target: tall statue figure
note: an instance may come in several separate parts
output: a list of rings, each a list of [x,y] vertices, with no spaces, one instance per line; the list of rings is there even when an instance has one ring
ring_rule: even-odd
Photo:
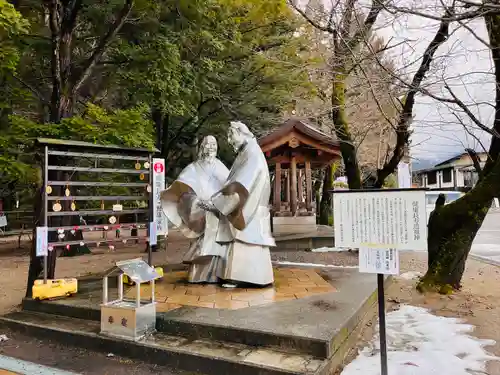
[[[217,236],[217,243],[227,246],[226,264],[221,278],[228,282],[230,287],[236,284],[253,284],[259,286],[263,286],[273,283],[274,279],[269,247],[276,246],[271,233],[269,204],[270,192],[270,179],[267,162],[263,153],[255,138],[246,125],[239,121],[230,123],[228,138],[229,143],[233,146],[237,154],[224,186],[208,200],[199,202],[199,206],[213,213],[221,218]],[[224,223],[221,219],[226,217],[230,224]]]
[[[217,243],[216,238],[219,227],[219,219],[214,213],[201,208],[199,202],[206,200],[222,188],[228,177],[229,171],[225,165],[217,159],[217,140],[212,136],[207,136],[202,141],[199,149],[198,160],[187,166],[169,188],[161,193],[162,208],[169,220],[187,237],[193,239],[191,246],[184,258],[184,262],[190,264],[188,280],[195,283],[207,282],[212,283],[218,282],[224,271],[226,251],[227,246]],[[221,221],[226,221],[223,217]]]

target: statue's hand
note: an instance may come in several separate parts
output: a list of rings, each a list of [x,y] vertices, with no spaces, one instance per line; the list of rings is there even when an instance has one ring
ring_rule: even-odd
[[[198,206],[204,210],[215,213],[219,212],[218,211],[215,207],[211,201],[200,200],[198,203]]]

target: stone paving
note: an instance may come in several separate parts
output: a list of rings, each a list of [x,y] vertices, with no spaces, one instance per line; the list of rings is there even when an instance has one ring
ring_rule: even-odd
[[[216,285],[204,285],[190,284],[186,282],[187,272],[182,271],[167,273],[162,280],[155,284],[155,296],[157,303],[157,312],[169,311],[184,306],[190,306],[233,310],[268,304],[279,301],[293,300],[314,295],[336,291],[336,289],[313,269],[301,269],[279,268],[274,270],[275,281],[274,285],[266,288],[226,288]],[[141,296],[147,296],[151,294],[150,286],[146,285],[141,287]],[[125,291],[125,296],[131,298],[135,297],[135,286]]]

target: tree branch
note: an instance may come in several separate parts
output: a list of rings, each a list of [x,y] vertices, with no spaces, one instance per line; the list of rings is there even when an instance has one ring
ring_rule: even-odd
[[[51,67],[52,89],[50,104],[50,121],[56,123],[60,122],[60,111],[62,87],[62,77],[60,57],[60,37],[61,39],[59,13],[57,8],[58,2],[57,0],[45,0],[45,5],[49,13],[49,25],[51,33]]]
[[[61,33],[65,33],[69,32],[73,30],[77,19],[78,13],[82,7],[83,3],[83,0],[70,0],[64,8],[63,21],[61,25]]]
[[[96,64],[106,51],[107,48],[122,27],[131,11],[135,0],[126,0],[124,5],[106,34],[102,37],[98,45],[89,58],[85,62],[78,78],[74,79],[74,84],[71,91],[75,95],[81,87],[90,76]]]
[[[419,91],[422,82],[429,70],[430,65],[437,50],[448,38],[450,21],[449,18],[451,11],[447,10],[433,39],[427,47],[423,55],[423,59],[419,68],[415,74],[403,105],[403,107],[396,129],[396,144],[392,155],[390,159],[383,167],[377,171],[377,180],[374,186],[381,188],[386,178],[395,171],[400,161],[404,154],[404,150],[408,143],[410,134],[409,125],[413,116],[413,109],[416,95]]]
[[[500,139],[500,134],[494,129],[493,128],[489,128],[485,125],[474,115],[463,101],[459,99],[456,95],[451,89],[448,84],[445,83],[445,87],[455,101],[455,102],[468,116],[480,129],[486,132],[495,137],[499,137]]]
[[[359,44],[371,31],[373,26],[376,21],[378,16],[383,8],[383,4],[384,0],[372,0],[372,4],[369,12],[362,26],[356,32],[347,42],[347,49],[352,50],[356,49]]]
[[[294,9],[296,11],[310,24],[317,29],[321,31],[333,34],[335,33],[335,29],[330,26],[330,25],[326,26],[322,26],[317,22],[308,17],[304,11],[300,9],[295,0],[288,0],[288,2]]]
[[[480,160],[475,150],[474,150],[470,148],[466,148],[465,151],[467,152],[471,159],[473,163],[475,169],[479,176],[482,174],[482,168],[480,164]]]
[[[49,101],[45,98],[41,92],[34,87],[29,84],[21,78],[16,74],[11,75],[22,85],[34,94],[39,100],[42,104],[47,105],[49,104]]]

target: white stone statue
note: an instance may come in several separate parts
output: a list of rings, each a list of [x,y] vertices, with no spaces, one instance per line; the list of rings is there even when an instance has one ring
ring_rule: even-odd
[[[273,283],[274,279],[269,247],[275,246],[275,241],[271,233],[269,204],[270,192],[270,179],[267,162],[263,153],[255,138],[246,125],[241,122],[230,122],[228,141],[234,148],[237,154],[224,186],[209,199],[198,203],[199,206],[221,218],[218,229],[216,240],[219,244],[227,246],[226,264],[220,277],[231,285],[237,284],[253,284],[259,286],[263,286]],[[221,219],[227,218],[229,225]]]
[[[208,282],[212,283],[218,282],[224,271],[227,245],[217,243],[216,238],[219,227],[219,218],[213,213],[201,208],[199,202],[207,200],[224,186],[229,174],[229,170],[221,161],[216,158],[217,152],[217,140],[212,136],[207,136],[202,141],[199,149],[198,160],[188,165],[168,189],[161,193],[162,208],[168,219],[187,237],[193,239],[192,245],[184,257],[184,262],[190,264],[188,280],[195,283]],[[227,222],[223,217],[222,222]]]

